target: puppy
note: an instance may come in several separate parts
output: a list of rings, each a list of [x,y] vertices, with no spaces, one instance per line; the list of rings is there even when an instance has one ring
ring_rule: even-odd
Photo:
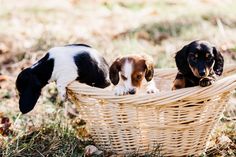
[[[63,47],[55,47],[49,50],[47,54],[41,59],[36,63],[30,67],[23,70],[18,76],[16,82],[16,87],[19,93],[20,98],[19,101],[19,108],[22,113],[27,113],[33,109],[41,93],[42,88],[50,82],[56,81],[58,91],[63,101],[66,97],[66,87],[71,81],[77,80],[81,83],[84,83],[91,86],[102,88],[104,88],[110,85],[109,76],[109,67],[105,59],[101,56],[100,56],[96,50],[87,45],[81,44],[73,44],[71,45],[67,45]]]
[[[153,78],[154,70],[153,61],[149,56],[139,55],[130,55],[128,56],[116,59],[112,64],[109,70],[109,74],[111,82],[116,86],[114,90],[115,90],[115,95],[135,94],[138,88],[140,88],[144,82],[145,81],[147,82],[147,86],[146,89],[147,93],[154,93],[158,92],[158,90],[155,85],[154,79]]]
[[[176,54],[175,59],[178,70],[179,71],[174,81],[173,90],[187,87],[191,87],[199,85],[203,87],[211,85],[216,79],[216,75],[220,76],[221,75],[223,71],[224,61],[223,57],[219,51],[217,50],[215,46],[206,41],[196,40],[198,41],[194,41],[189,44],[185,46],[179,51]]]

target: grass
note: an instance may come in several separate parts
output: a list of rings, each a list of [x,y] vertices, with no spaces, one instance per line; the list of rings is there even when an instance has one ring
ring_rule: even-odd
[[[69,131],[64,129],[65,128],[56,127],[52,125],[52,126],[41,127],[39,130],[34,131],[30,134],[24,136],[13,141],[9,144],[8,145],[3,155],[8,156],[47,156],[45,155],[54,156],[78,156],[80,152],[81,154],[83,151],[83,149],[79,149],[80,145],[78,141],[78,140],[74,134]]]
[[[213,140],[216,144],[209,147],[206,153],[207,156],[236,156],[236,130],[236,125],[234,121],[230,121],[223,118],[222,118],[220,123],[219,121],[219,126],[221,126],[222,127],[217,127],[215,131],[215,134],[212,135],[211,140]]]
[[[4,156],[29,156],[27,157],[34,156],[43,156],[64,157],[62,156],[69,157],[67,156],[74,157],[83,156],[84,147],[89,144],[93,143],[89,140],[84,140],[78,137],[76,130],[71,127],[73,125],[71,120],[64,116],[60,113],[55,113],[57,114],[52,114],[47,116],[48,119],[38,127],[26,126],[29,130],[22,130],[10,136],[13,136],[9,138],[2,144],[1,155]],[[15,122],[19,120],[18,118]]]
[[[108,9],[111,10],[115,9],[116,7],[120,7],[130,10],[135,11],[139,11],[143,8],[145,7],[145,3],[141,2],[136,3],[138,2],[133,3],[135,2],[130,2],[126,3],[128,2],[123,2],[121,1],[117,3],[111,2],[108,1],[101,4]]]
[[[236,39],[235,32],[236,20],[235,16],[236,12],[236,5],[235,1],[228,0],[223,3],[219,1],[175,1],[171,0],[151,1],[148,2],[141,0],[135,2],[118,0],[114,1],[97,2],[91,1],[82,2],[78,1],[74,2],[62,0],[56,3],[52,0],[41,2],[34,0],[30,3],[26,0],[22,0],[20,6],[16,0],[11,0],[0,5],[0,15],[1,19],[0,28],[0,45],[3,44],[8,48],[7,52],[0,54],[0,73],[9,76],[9,79],[0,83],[0,115],[2,114],[10,119],[11,125],[10,129],[14,131],[13,136],[3,137],[0,134],[0,156],[79,156],[83,155],[83,150],[85,146],[91,142],[84,127],[79,124],[73,115],[67,116],[64,115],[66,105],[75,108],[72,104],[61,102],[57,96],[57,91],[54,84],[49,85],[44,89],[36,107],[31,113],[19,116],[18,103],[18,98],[14,84],[15,79],[21,69],[30,65],[45,54],[50,47],[72,43],[86,43],[98,49],[105,57],[110,64],[117,56],[129,53],[146,53],[152,56],[158,68],[175,67],[174,58],[174,54],[187,43],[195,39],[203,39],[208,40],[216,44],[218,48],[225,47],[224,54],[226,63],[235,62],[236,58]],[[235,127],[231,126],[232,121],[221,121],[211,140],[214,146],[212,150],[207,152],[208,156],[218,155],[222,156],[226,155],[230,156],[234,153],[235,139]],[[224,145],[216,140],[222,135],[226,136],[233,142],[229,145]],[[159,151],[159,147],[150,154],[146,154],[146,156],[162,156]],[[220,22],[223,27],[223,33],[220,29]],[[135,156],[138,154],[129,154]]]
[[[161,152],[161,145],[157,144],[156,143],[156,147],[155,145],[154,148],[150,153],[146,153],[143,155],[141,156],[144,157],[164,157],[164,156]],[[139,151],[132,153],[127,155],[127,157],[136,157],[141,155],[137,152]]]

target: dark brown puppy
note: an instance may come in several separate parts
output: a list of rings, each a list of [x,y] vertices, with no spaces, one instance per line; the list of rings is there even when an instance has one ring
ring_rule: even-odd
[[[174,81],[174,86],[173,84],[172,90],[188,87],[191,87],[199,85],[203,87],[211,85],[216,79],[216,75],[220,76],[222,74],[223,70],[224,61],[223,57],[219,51],[217,50],[215,46],[206,41],[196,40],[185,46],[179,51],[176,54],[175,59],[178,70],[179,71]]]

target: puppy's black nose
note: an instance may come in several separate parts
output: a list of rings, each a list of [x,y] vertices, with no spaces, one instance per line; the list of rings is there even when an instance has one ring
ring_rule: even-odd
[[[130,90],[129,89],[129,94],[135,94],[136,92],[136,90],[134,89]]]
[[[203,71],[201,72],[199,72],[200,77],[201,76],[205,76],[205,72]]]

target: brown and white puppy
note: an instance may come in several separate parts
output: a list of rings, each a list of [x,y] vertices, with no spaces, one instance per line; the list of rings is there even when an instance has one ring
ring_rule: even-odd
[[[109,74],[111,82],[115,85],[115,95],[119,95],[134,94],[136,93],[138,88],[140,88],[143,84],[147,83],[146,90],[147,93],[154,93],[158,92],[158,90],[155,85],[154,78],[153,80],[154,71],[154,67],[152,58],[146,55],[130,55],[124,57],[118,58],[114,61],[109,70]]]
[[[210,43],[206,41],[198,40],[196,40],[187,45],[184,46],[181,50],[177,52],[175,58],[176,64],[178,68],[178,72],[176,77],[174,81],[173,90],[187,87],[191,87],[199,85],[203,87],[211,85],[216,79],[216,77],[221,75],[223,71],[224,61],[223,57],[220,52],[221,51],[217,50],[215,46],[214,46]]]

